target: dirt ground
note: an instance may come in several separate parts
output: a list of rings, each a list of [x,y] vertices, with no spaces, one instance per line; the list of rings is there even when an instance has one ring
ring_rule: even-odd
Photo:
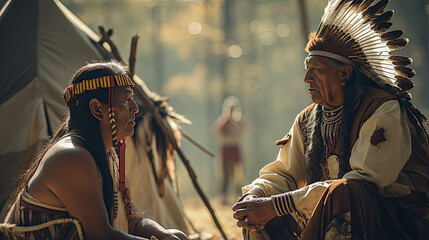
[[[188,236],[192,239],[210,240],[214,240],[223,239],[223,238],[215,224],[207,208],[204,204],[202,200],[198,198],[190,198],[182,200],[184,208],[185,213],[193,224],[194,228],[201,234],[192,235]],[[232,208],[233,202],[227,205],[223,205],[220,198],[210,198],[210,203],[226,235],[229,240],[235,240],[242,239],[241,232],[241,228],[236,227],[236,220],[232,217],[233,213]]]

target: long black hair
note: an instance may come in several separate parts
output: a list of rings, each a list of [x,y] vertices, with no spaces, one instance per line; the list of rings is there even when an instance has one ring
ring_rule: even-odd
[[[89,101],[94,98],[98,99],[102,103],[108,104],[108,92],[107,88],[101,88],[99,89],[85,92],[72,98],[68,104],[69,109],[63,122],[46,145],[42,149],[31,164],[28,170],[18,177],[16,186],[14,191],[12,192],[10,206],[15,202],[20,192],[25,188],[37,169],[41,160],[47,151],[56,143],[66,135],[77,135],[81,140],[83,147],[87,148],[93,157],[103,180],[103,196],[105,205],[109,216],[110,221],[113,203],[113,181],[110,173],[108,161],[106,157],[105,148],[100,131],[100,121],[94,117],[89,108]],[[127,68],[123,65],[116,61],[110,61],[108,62],[93,62],[86,65],[77,70],[72,79],[71,83],[74,84],[87,80],[115,74],[128,74]]]
[[[359,105],[360,105],[361,97],[364,87],[370,86],[375,88],[379,87],[365,75],[361,72],[354,68],[351,75],[344,86],[343,121],[342,128],[341,126],[339,134],[341,145],[340,143],[339,156],[340,160],[339,165],[339,176],[340,178],[346,173],[352,169],[349,164],[350,150],[350,137],[351,131]],[[337,66],[347,65],[336,60],[333,60]]]

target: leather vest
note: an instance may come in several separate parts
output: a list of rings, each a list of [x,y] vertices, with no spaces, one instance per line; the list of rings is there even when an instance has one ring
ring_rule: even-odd
[[[428,135],[417,119],[407,107],[404,107],[408,117],[408,124],[410,131],[412,143],[412,153],[408,161],[398,176],[397,183],[407,185],[413,190],[425,193],[429,198],[429,146]],[[320,118],[317,114],[321,107],[316,104],[312,104],[302,111],[298,117],[298,122],[304,137],[304,143],[307,168],[307,183],[323,180],[321,170],[321,149],[324,143],[320,144],[321,139],[318,139],[316,133],[321,129],[316,126],[320,124]],[[341,160],[343,163],[343,173],[350,171],[349,162],[350,154],[353,147],[359,136],[360,129],[367,119],[371,117],[375,110],[387,101],[396,99],[395,96],[381,89],[365,87],[360,97],[359,106],[352,114],[354,120],[349,135],[350,143],[346,153],[342,153],[343,159],[340,159],[340,173],[341,171]]]

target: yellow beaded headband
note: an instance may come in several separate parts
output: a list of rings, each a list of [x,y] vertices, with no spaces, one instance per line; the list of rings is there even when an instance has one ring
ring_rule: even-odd
[[[70,86],[66,88],[64,94],[64,98],[67,104],[69,104],[69,101],[74,97],[87,91],[95,90],[101,88],[107,88],[125,86],[129,86],[134,87],[135,85],[130,78],[126,75],[122,74],[105,76],[102,77],[88,80],[84,80],[81,82],[75,84],[71,84]]]

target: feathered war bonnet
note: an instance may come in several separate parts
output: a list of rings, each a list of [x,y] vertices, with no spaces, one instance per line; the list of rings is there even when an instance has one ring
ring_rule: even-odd
[[[116,124],[114,110],[114,100],[113,95],[115,87],[127,86],[134,88],[135,84],[127,75],[123,74],[116,74],[114,75],[104,76],[97,78],[82,81],[71,85],[66,88],[64,94],[64,98],[68,106],[71,99],[85,92],[89,91],[93,91],[97,89],[104,88],[108,89],[109,120],[112,130],[112,137],[113,145],[116,149],[119,154],[120,187],[120,191],[123,192],[125,188],[125,141],[118,141],[116,131]]]
[[[353,66],[356,70],[361,72],[383,89],[395,95],[402,102],[406,104],[419,119],[421,121],[427,119],[409,102],[411,95],[408,91],[415,86],[411,79],[416,73],[408,67],[412,62],[411,58],[403,56],[390,55],[390,52],[404,48],[407,44],[409,40],[406,38],[402,38],[403,30],[387,31],[392,25],[390,21],[393,16],[393,10],[384,12],[389,0],[381,0],[373,4],[374,0],[330,0],[326,8],[317,32],[310,34],[306,49],[310,56],[324,56]]]
[[[393,10],[383,12],[388,3],[388,0],[382,0],[371,6],[374,0],[330,0],[326,8],[317,32],[310,34],[309,41],[306,48],[310,55],[321,55],[319,51],[333,53],[341,56],[353,62],[357,70],[361,72],[374,81],[382,88],[387,84],[402,91],[409,91],[415,84],[410,80],[415,74],[414,70],[407,67],[412,63],[412,59],[404,56],[395,56],[388,54],[392,51],[404,48],[408,42],[408,38],[401,38],[403,31],[401,30],[386,32],[392,25],[390,21],[393,16]]]

